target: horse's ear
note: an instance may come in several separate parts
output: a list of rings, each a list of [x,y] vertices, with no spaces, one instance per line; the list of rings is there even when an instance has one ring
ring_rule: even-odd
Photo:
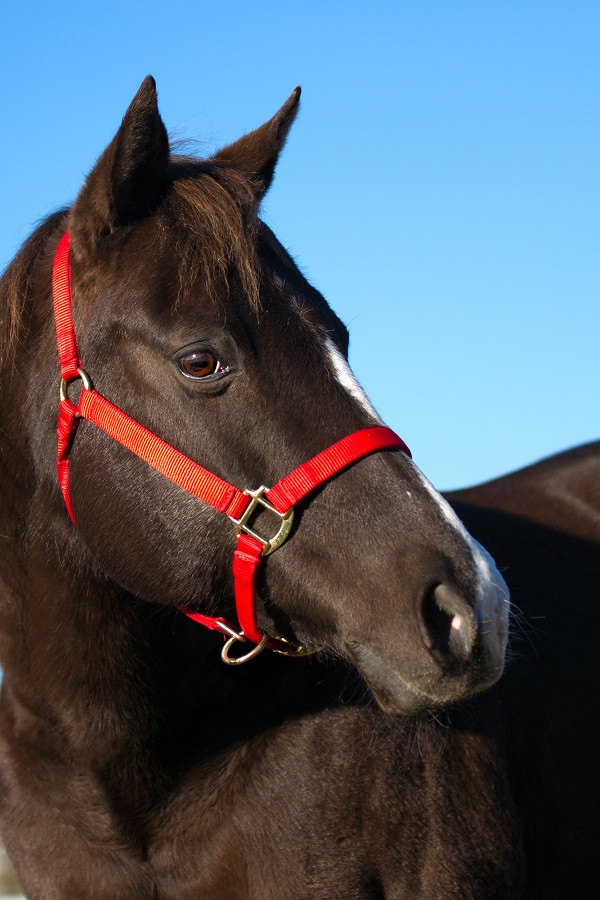
[[[158,111],[155,80],[149,75],[144,81],[128,109],[117,133],[98,161],[85,183],[72,209],[70,219],[71,245],[75,256],[93,257],[103,241],[123,226],[129,225],[152,210],[166,185],[169,148],[166,130]]]
[[[288,133],[298,111],[301,89],[297,87],[283,106],[270,120],[260,127],[242,137],[237,141],[219,151],[213,159],[220,164],[235,168],[248,178],[253,186],[257,202],[261,200],[271,183],[278,157],[284,145]]]

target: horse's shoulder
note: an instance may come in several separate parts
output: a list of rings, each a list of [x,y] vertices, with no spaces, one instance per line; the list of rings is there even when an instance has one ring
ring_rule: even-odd
[[[573,448],[504,476],[471,488],[451,492],[446,495],[451,503],[495,510],[529,520],[553,529],[586,539],[600,542],[600,441]]]

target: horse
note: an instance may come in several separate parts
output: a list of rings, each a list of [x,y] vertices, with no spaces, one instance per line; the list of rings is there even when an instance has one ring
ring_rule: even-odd
[[[152,78],[146,78],[71,208],[50,215],[31,236],[1,279],[2,482],[0,560],[0,832],[29,900],[376,900],[591,897],[597,883],[597,727],[589,713],[594,697],[592,642],[597,632],[600,444],[444,499],[421,474],[403,441],[383,424],[347,364],[348,331],[258,215],[299,104],[299,88],[268,122],[205,160],[171,153]],[[519,612],[511,618],[503,570]]]

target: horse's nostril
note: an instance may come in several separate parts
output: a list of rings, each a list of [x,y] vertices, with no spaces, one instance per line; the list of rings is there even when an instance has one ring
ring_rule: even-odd
[[[431,588],[425,595],[422,608],[422,617],[425,628],[425,640],[428,648],[437,661],[446,666],[451,663],[466,662],[470,657],[475,638],[472,612],[460,594],[442,582]]]

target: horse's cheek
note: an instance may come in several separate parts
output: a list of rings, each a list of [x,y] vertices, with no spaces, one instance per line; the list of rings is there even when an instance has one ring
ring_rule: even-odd
[[[214,532],[224,532],[219,546],[225,548],[232,544],[231,529],[223,518],[117,445],[90,425],[86,434],[80,434],[70,464],[71,497],[79,535],[104,573],[132,593],[154,602],[171,605],[196,602],[208,590],[213,590],[228,573],[224,552],[214,554]]]

